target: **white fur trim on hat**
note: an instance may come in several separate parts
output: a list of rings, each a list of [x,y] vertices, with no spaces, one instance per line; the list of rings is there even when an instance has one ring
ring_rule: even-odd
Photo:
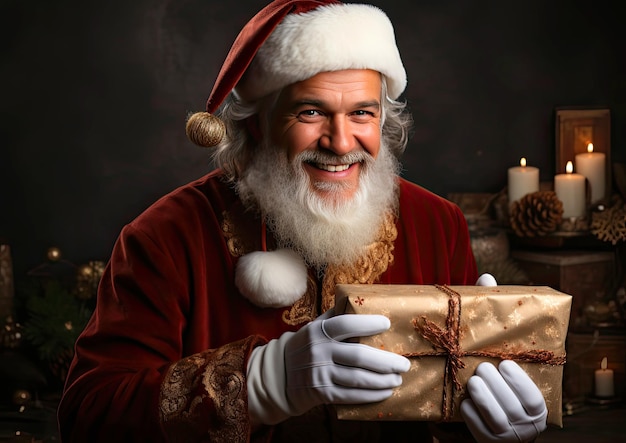
[[[349,69],[371,69],[381,73],[387,78],[388,94],[393,99],[397,99],[404,90],[407,82],[406,73],[397,48],[393,27],[387,15],[381,10],[373,5],[357,4],[333,4],[319,7],[306,13],[287,15],[259,49],[254,59],[235,89],[236,93],[245,100],[254,101],[285,86],[310,78],[319,73]]]
[[[240,292],[255,305],[263,307],[285,307],[291,305],[305,294],[307,287],[307,269],[301,257],[293,251],[288,249],[280,249],[272,252],[257,251],[241,256],[237,264],[235,276],[235,283]]]

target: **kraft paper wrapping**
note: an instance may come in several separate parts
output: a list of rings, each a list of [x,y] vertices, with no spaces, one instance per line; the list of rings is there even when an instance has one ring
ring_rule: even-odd
[[[504,359],[514,359],[529,375],[542,392],[548,408],[548,423],[562,427],[562,379],[565,360],[565,345],[571,306],[571,296],[547,287],[531,286],[501,286],[495,287],[404,285],[353,285],[336,286],[336,309],[337,313],[383,314],[392,322],[389,330],[375,336],[359,338],[359,342],[407,356],[411,361],[411,368],[403,377],[403,385],[394,390],[393,396],[383,402],[361,405],[337,406],[338,418],[349,420],[385,420],[462,421],[458,407],[466,395],[464,387],[480,362],[489,361],[495,364]]]

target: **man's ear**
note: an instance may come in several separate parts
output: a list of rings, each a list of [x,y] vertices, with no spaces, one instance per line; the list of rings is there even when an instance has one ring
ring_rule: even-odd
[[[246,118],[245,121],[246,127],[249,133],[252,137],[256,143],[261,141],[263,135],[261,129],[259,114],[255,114]]]

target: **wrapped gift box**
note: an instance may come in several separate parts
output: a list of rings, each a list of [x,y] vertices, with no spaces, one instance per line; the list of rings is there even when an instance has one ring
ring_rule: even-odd
[[[391,329],[380,334],[358,339],[362,343],[407,356],[411,361],[411,369],[403,375],[403,383],[390,398],[382,402],[362,405],[338,406],[337,411],[339,419],[358,420],[393,420],[462,421],[458,407],[466,395],[464,387],[480,362],[489,361],[496,365],[503,359],[514,359],[530,376],[542,392],[548,408],[548,422],[562,427],[562,381],[566,339],[571,305],[571,296],[548,287],[528,286],[499,286],[495,287],[419,285],[338,285],[336,289],[336,311],[340,313],[379,314],[387,316],[391,322]]]

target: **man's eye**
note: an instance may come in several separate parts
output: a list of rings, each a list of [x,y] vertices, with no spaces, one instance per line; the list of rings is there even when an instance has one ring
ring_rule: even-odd
[[[321,115],[319,111],[310,109],[311,110],[305,110],[300,112],[299,115],[303,117],[313,117]]]
[[[307,109],[297,113],[297,118],[302,121],[305,122],[316,122],[320,120],[323,116],[323,114],[321,111],[314,109]]]
[[[358,110],[354,112],[354,115],[359,116],[372,116],[374,115],[373,112],[364,110]]]

